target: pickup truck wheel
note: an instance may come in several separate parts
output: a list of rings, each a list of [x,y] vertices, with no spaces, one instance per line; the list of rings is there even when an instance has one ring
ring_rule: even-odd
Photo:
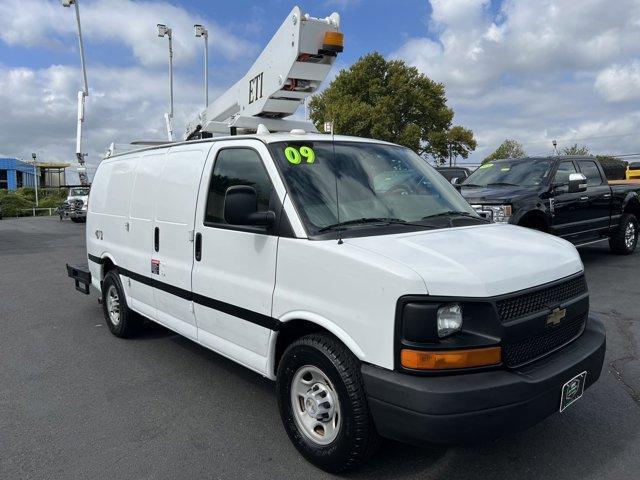
[[[116,271],[112,270],[105,275],[102,286],[102,303],[104,315],[107,325],[112,333],[116,336],[122,338],[127,338],[133,336],[138,330],[140,323],[140,318],[132,311],[128,308],[123,288],[118,275]]]
[[[303,337],[292,343],[283,354],[277,373],[277,396],[280,413],[286,431],[293,444],[306,459],[326,471],[337,473],[352,469],[366,461],[376,448],[379,438],[372,421],[368,406],[358,359],[341,343],[332,337],[322,334],[312,334]]]
[[[633,253],[638,242],[638,237],[640,230],[637,218],[632,214],[623,214],[618,227],[612,234],[609,241],[611,251],[616,254],[623,255],[628,255]]]

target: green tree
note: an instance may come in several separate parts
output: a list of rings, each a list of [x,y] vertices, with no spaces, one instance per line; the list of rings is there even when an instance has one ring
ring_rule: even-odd
[[[334,133],[374,138],[404,145],[423,155],[430,155],[438,159],[448,158],[449,142],[457,155],[463,156],[476,147],[472,132],[461,127],[451,127],[453,112],[446,104],[445,90],[443,84],[435,82],[400,60],[387,60],[378,53],[371,53],[361,58],[349,68],[341,71],[326,90],[312,98],[309,104],[311,119],[319,129],[326,120],[334,123]]]
[[[626,177],[626,173],[628,162],[625,161],[613,156],[609,155],[597,155],[596,157],[599,161],[603,168],[608,180],[624,180]]]
[[[515,140],[511,139],[506,139],[495,151],[484,159],[481,163],[484,163],[495,160],[509,158],[516,158],[525,157],[526,153],[524,149],[522,144]]]
[[[565,155],[589,155],[590,152],[588,147],[584,146],[579,146],[576,142],[575,144],[569,147],[567,147],[562,150],[562,154]]]

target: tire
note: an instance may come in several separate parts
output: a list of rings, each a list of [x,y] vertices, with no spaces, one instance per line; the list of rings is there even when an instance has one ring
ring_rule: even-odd
[[[609,241],[610,248],[613,253],[620,255],[628,255],[633,253],[638,243],[638,237],[640,230],[640,226],[636,217],[632,214],[623,214],[620,220],[619,226],[613,231]]]
[[[103,311],[107,325],[112,333],[116,336],[122,338],[127,338],[133,336],[138,332],[141,322],[140,317],[128,308],[123,288],[116,270],[111,270],[106,274],[102,284],[102,301]]]
[[[311,334],[296,340],[285,351],[278,367],[276,388],[279,408],[284,427],[292,443],[307,460],[325,471],[337,473],[353,469],[365,462],[375,450],[380,440],[372,420],[367,401],[358,359],[338,340],[328,335],[320,334]]]
[[[70,220],[74,223],[79,223],[80,221],[80,219],[76,217],[70,217]]]

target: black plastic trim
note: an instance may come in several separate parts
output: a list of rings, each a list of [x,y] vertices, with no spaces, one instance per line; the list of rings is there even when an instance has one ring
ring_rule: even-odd
[[[419,444],[430,442],[450,444],[473,443],[526,429],[559,410],[561,389],[564,383],[582,372],[587,371],[585,390],[597,381],[601,373],[606,349],[606,335],[603,323],[591,316],[584,334],[578,339],[553,355],[515,371],[498,370],[472,374],[425,378],[363,364],[362,373],[372,416],[377,429],[382,436],[405,442]]]
[[[235,305],[231,304],[184,289],[132,271],[118,266],[115,267],[119,274],[138,282],[158,289],[188,301],[192,301],[201,305],[230,315],[271,330],[276,331],[280,329],[281,323],[278,319]],[[89,254],[90,260],[100,264],[104,263],[101,258]]]

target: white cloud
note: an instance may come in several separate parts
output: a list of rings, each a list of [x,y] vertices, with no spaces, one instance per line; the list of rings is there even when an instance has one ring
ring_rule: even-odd
[[[626,65],[615,65],[602,70],[598,75],[595,82],[595,89],[607,100],[613,102],[636,100],[640,99],[640,61],[636,60]]]
[[[77,80],[80,74],[79,69],[65,66],[54,65],[40,70],[0,67],[0,127],[2,138],[0,145],[0,156],[13,156],[29,158],[32,151],[38,152],[39,159],[75,163],[75,139]],[[90,169],[95,168],[111,142],[125,144],[136,139],[157,140],[166,138],[163,115],[167,108],[167,86],[165,82],[158,81],[154,74],[143,68],[109,68],[95,65],[92,69],[92,90],[87,100],[84,134],[84,150],[89,154],[87,162]],[[184,87],[176,98],[175,134],[180,137],[187,120],[200,109],[202,90],[200,82],[178,75],[175,81]],[[214,88],[211,95],[217,95],[219,90]]]
[[[80,7],[84,37],[90,40],[121,43],[130,49],[135,58],[144,65],[161,65],[167,62],[167,40],[158,38],[156,25],[162,22],[172,28],[176,64],[187,64],[201,55],[201,48],[194,48],[196,44],[200,47],[201,40],[194,37],[193,24],[200,23],[205,24],[209,31],[210,43],[216,47],[216,53],[228,59],[234,59],[255,51],[255,47],[219,25],[215,21],[191,14],[184,9],[162,1],[135,2],[131,0],[97,0],[90,2],[82,2]],[[76,29],[75,16],[70,9],[62,7],[61,2],[49,0],[1,0],[0,5],[0,17],[2,21],[0,39],[9,45],[60,47],[63,43],[72,44]]]
[[[600,0],[541,0],[534,2],[523,0],[505,0],[497,13],[492,13],[487,0],[431,0],[432,16],[425,36],[410,39],[390,56],[404,59],[432,78],[445,84],[449,101],[457,113],[454,121],[474,129],[479,146],[472,159],[477,160],[494,149],[505,138],[515,138],[530,145],[529,153],[538,153],[549,149],[552,137],[568,143],[571,139],[582,139],[596,151],[622,151],[627,148],[638,152],[640,125],[640,31],[640,2],[636,0],[618,0],[611,2]],[[615,135],[616,142],[594,137]]]

